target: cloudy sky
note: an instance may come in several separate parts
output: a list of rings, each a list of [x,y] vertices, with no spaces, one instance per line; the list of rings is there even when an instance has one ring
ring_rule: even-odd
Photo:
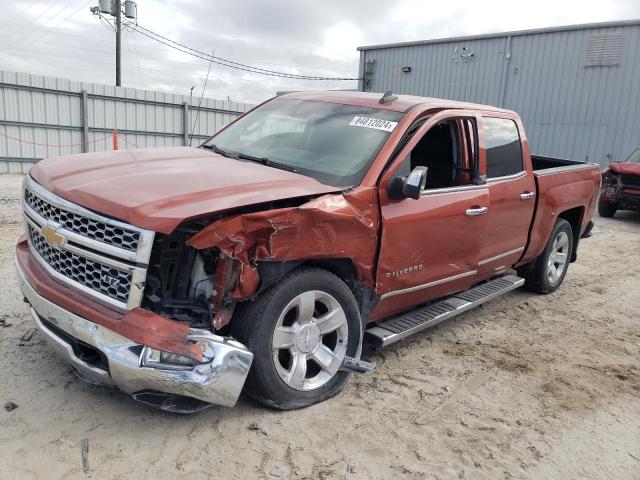
[[[275,0],[270,2],[257,0],[138,0],[138,21],[141,26],[202,51],[215,51],[215,55],[266,69],[309,75],[340,77],[356,77],[359,72],[356,46],[571,24],[640,18],[640,0],[534,0],[523,2],[489,0],[448,2],[423,0]],[[114,83],[115,34],[88,11],[89,7],[98,4],[97,0],[0,0],[0,69],[40,74],[108,84]],[[123,33],[123,85],[133,87],[187,94],[193,85],[197,96],[202,90],[209,63],[171,49],[132,31]],[[276,91],[318,88],[355,88],[356,82],[316,82],[267,77],[213,65],[207,87],[206,96],[243,101],[256,102],[272,96]]]

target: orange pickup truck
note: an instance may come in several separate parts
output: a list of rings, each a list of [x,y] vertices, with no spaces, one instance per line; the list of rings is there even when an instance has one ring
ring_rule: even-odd
[[[299,408],[330,398],[343,389],[352,373],[370,370],[373,366],[360,358],[362,342],[385,346],[521,286],[544,294],[558,289],[577,254],[580,239],[589,235],[602,176],[597,165],[531,155],[523,126],[517,113],[493,107],[429,98],[353,92],[290,93],[265,102],[226,127],[197,148],[181,147],[120,151],[47,158],[38,163],[24,180],[23,204],[26,232],[17,245],[16,264],[20,286],[40,333],[83,379],[117,387],[140,401],[171,411],[192,412],[213,404],[233,406],[242,391],[265,404],[282,409]]]

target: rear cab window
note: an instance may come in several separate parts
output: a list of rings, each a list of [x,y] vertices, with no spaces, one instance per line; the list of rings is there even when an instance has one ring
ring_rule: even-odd
[[[521,142],[517,126],[513,120],[493,117],[483,117],[483,129],[486,152],[486,169],[487,179],[503,177],[518,174],[524,170]]]

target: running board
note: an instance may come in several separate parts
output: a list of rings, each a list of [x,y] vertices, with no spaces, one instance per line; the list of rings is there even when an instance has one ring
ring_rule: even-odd
[[[365,341],[379,347],[384,347],[396,342],[413,334],[446,320],[522,286],[526,280],[514,275],[507,275],[492,280],[444,299],[381,322],[365,330]]]

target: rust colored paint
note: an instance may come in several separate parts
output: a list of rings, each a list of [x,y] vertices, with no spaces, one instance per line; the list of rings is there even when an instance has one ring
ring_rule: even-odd
[[[141,308],[137,308],[127,313],[118,323],[117,328],[113,330],[126,337],[156,349],[184,355],[199,361],[203,359],[202,347],[186,341],[190,325],[186,322],[178,322]]]
[[[188,240],[188,244],[198,249],[217,248],[224,254],[237,262],[239,278],[231,295],[234,300],[245,299],[255,293],[260,283],[256,262],[265,261],[279,261],[308,260],[328,258],[349,258],[354,262],[360,280],[373,288],[373,272],[377,250],[378,214],[376,189],[361,187],[344,194],[325,195],[297,207],[238,215],[215,222]]]
[[[188,324],[171,320],[142,309],[137,309],[124,313],[107,307],[82,295],[75,289],[68,287],[52,278],[33,256],[29,249],[27,241],[23,239],[17,244],[16,253],[17,261],[30,284],[38,294],[55,304],[77,315],[87,319],[132,340],[156,349],[187,356],[201,362],[203,355],[202,348],[194,344],[187,342],[186,337],[190,328]]]
[[[517,266],[523,265],[534,260],[543,251],[558,217],[562,212],[579,207],[583,208],[580,229],[581,234],[585,231],[595,211],[601,178],[601,174],[598,166],[593,164],[574,171],[564,172],[560,175],[545,175],[543,170],[541,174],[534,173],[538,193],[537,206],[530,232],[529,244],[522,259],[518,262]]]
[[[335,193],[341,189],[323,184],[309,177],[252,163],[226,158],[205,149],[188,147],[165,147],[88,153],[45,158],[33,167],[30,174],[39,184],[59,196],[87,208],[140,227],[162,233],[170,233],[182,222],[188,219],[231,210],[235,208],[281,200]],[[279,98],[329,102],[407,112],[373,162],[360,186],[374,187],[405,130],[417,117],[444,109],[472,109],[501,112],[505,111],[497,108],[439,99],[400,95],[395,102],[379,104],[380,94],[355,92],[299,92],[285,95]]]
[[[235,288],[238,279],[242,270],[242,264],[229,256],[221,254],[221,258],[217,265],[215,277],[215,282],[213,286],[213,295],[211,302],[214,308],[213,325],[214,329],[218,330],[230,322],[233,314],[234,307],[225,306],[225,300]]]
[[[609,165],[607,170],[617,173],[633,175],[640,175],[640,163],[626,162],[617,162]]]
[[[500,118],[512,120],[516,125],[521,142],[521,148],[523,164],[523,171],[514,177],[488,178],[485,185],[489,188],[490,207],[486,216],[486,228],[480,251],[476,280],[480,281],[508,270],[522,257],[529,238],[529,228],[533,218],[536,202],[535,196],[529,200],[522,200],[521,194],[536,193],[536,185],[531,163],[529,145],[523,125],[518,115],[513,112],[483,113],[480,117],[480,131],[484,131],[484,117]],[[479,136],[479,142],[485,161],[482,167],[482,173],[486,175],[486,147],[484,132]],[[482,263],[483,260],[494,258],[501,256],[498,260]],[[505,257],[504,252],[513,252]]]
[[[424,194],[418,199],[392,200],[386,193],[388,184],[407,160],[411,152],[426,133],[435,125],[444,120],[462,118],[472,118],[477,120],[477,112],[468,110],[445,110],[431,116],[401,151],[381,180],[379,193],[382,216],[382,228],[380,252],[378,263],[376,292],[384,296],[372,310],[370,320],[374,321],[409,309],[414,306],[444,295],[469,288],[475,280],[475,275],[463,276],[476,268],[487,231],[486,227],[487,217],[467,217],[465,210],[471,207],[485,207],[490,205],[488,185],[480,185],[464,190],[449,192]],[[384,295],[422,285],[428,285],[443,278],[460,276],[460,279],[451,282],[391,296]],[[462,150],[463,155],[462,162],[470,163],[466,150]]]
[[[293,198],[314,196],[339,191],[336,187],[325,185],[310,177],[253,163],[223,157],[208,150],[188,147],[163,148],[101,152],[47,158],[35,164],[30,173],[37,182],[56,195],[87,208],[140,227],[163,233],[170,233],[184,220],[246,206]]]

